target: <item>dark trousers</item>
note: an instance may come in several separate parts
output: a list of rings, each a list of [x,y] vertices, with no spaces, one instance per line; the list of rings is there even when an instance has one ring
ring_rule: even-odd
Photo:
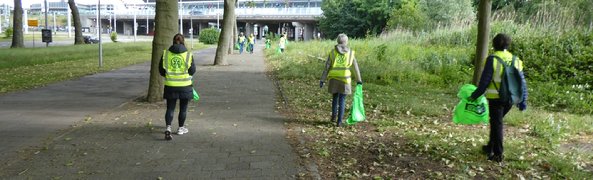
[[[489,105],[490,121],[490,132],[488,146],[489,150],[496,155],[502,155],[504,150],[503,145],[503,120],[504,116],[508,113],[512,106],[512,104],[503,103],[497,100],[488,100]]]
[[[343,117],[345,109],[345,100],[346,94],[336,93],[333,94],[332,105],[332,121],[335,119],[337,114],[337,123],[339,126],[342,122]]]
[[[173,119],[173,115],[175,110],[176,104],[177,99],[167,99],[167,108],[165,116],[166,125],[171,125]],[[179,127],[185,126],[184,125],[184,123],[186,119],[186,117],[189,99],[180,99],[180,108],[178,118]]]
[[[254,48],[253,50],[254,47],[254,44],[249,43],[251,44],[249,44],[250,53],[253,53],[254,52]]]

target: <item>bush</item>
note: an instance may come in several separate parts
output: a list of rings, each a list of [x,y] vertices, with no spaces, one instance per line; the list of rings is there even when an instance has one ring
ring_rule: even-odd
[[[4,33],[5,34],[5,38],[9,38],[12,37],[13,32],[13,28],[9,26],[10,27],[7,27]]]
[[[117,33],[116,32],[112,32],[110,35],[110,37],[113,42],[117,42]]]
[[[199,35],[199,41],[205,44],[213,44],[217,43],[220,35],[220,32],[215,28],[209,28],[202,30]]]

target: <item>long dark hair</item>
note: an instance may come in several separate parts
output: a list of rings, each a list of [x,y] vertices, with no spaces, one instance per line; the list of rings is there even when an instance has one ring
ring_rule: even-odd
[[[178,33],[179,34],[174,35],[173,40],[173,44],[180,44],[185,45],[184,42],[184,37],[183,35]]]

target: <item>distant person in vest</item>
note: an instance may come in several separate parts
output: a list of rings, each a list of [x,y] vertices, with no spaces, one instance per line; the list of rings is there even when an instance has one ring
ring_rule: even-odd
[[[188,133],[188,129],[184,125],[189,101],[193,98],[192,89],[192,77],[196,70],[192,57],[192,54],[186,48],[184,42],[184,37],[180,34],[176,34],[173,39],[173,45],[169,47],[169,49],[164,51],[163,55],[159,64],[159,71],[161,76],[165,77],[164,85],[164,92],[163,96],[167,103],[167,108],[165,116],[166,127],[165,134],[165,140],[171,140],[171,125],[175,110],[177,100],[179,99],[179,104],[180,108],[178,118],[179,127],[176,134],[180,135]]]
[[[238,38],[238,42],[240,46],[240,50],[239,48],[240,53],[241,55],[243,51],[245,47],[245,45],[246,39],[243,33],[244,32],[240,32],[240,34]]]
[[[478,87],[472,94],[470,98],[470,102],[474,100],[485,93],[485,95],[488,100],[490,119],[490,134],[488,144],[482,147],[483,152],[487,154],[488,160],[499,162],[503,162],[503,118],[509,111],[513,105],[513,103],[501,101],[498,90],[501,86],[501,80],[504,70],[504,65],[499,61],[502,61],[509,65],[513,63],[514,59],[514,66],[520,72],[521,82],[523,85],[522,92],[523,101],[517,104],[517,107],[522,111],[526,109],[527,89],[523,71],[523,62],[507,50],[511,44],[511,37],[505,34],[497,34],[493,40],[493,47],[495,52],[489,56],[486,60],[485,66],[480,79]]]
[[[286,38],[286,34],[282,34],[280,39],[279,40],[279,44],[280,52],[282,52],[283,53],[286,47],[287,40]]]
[[[252,54],[254,50],[255,39],[254,34],[250,34],[248,38],[249,48],[250,51],[248,51]]]
[[[351,94],[351,68],[352,66],[356,77],[357,84],[362,84],[359,68],[355,56],[355,52],[348,47],[348,37],[344,34],[339,34],[337,38],[337,44],[329,53],[319,85],[321,89],[327,80],[329,81],[328,92],[332,94],[333,97],[332,102],[332,107],[331,122],[333,122],[337,119],[337,126],[341,126],[345,108],[345,99],[346,95]]]

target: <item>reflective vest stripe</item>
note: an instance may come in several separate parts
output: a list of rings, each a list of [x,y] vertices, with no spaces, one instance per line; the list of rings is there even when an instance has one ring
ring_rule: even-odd
[[[166,74],[173,75],[184,75],[188,73],[178,72],[180,73],[176,72],[169,72]]]
[[[164,84],[167,86],[178,87],[183,87],[192,85],[191,77],[188,72],[188,70],[192,60],[191,55],[187,52],[171,55],[168,50],[164,50],[163,63],[166,74],[165,76],[165,80]],[[180,62],[180,60],[184,60],[186,62]],[[172,64],[168,61],[171,61],[175,64]]]
[[[189,69],[189,65],[191,54],[188,52],[186,52],[185,55],[185,68],[188,69]]]
[[[329,53],[329,57],[331,61],[331,68],[328,74],[328,79],[334,79],[342,81],[347,84],[351,84],[351,73],[350,68],[353,62],[354,55],[352,50],[347,54],[338,54],[338,52],[334,49]],[[337,59],[339,58],[343,58],[339,61]]]
[[[164,50],[164,54],[166,55],[163,56],[164,60],[163,58],[164,64],[164,68],[166,73],[168,74],[168,61],[169,57],[168,56],[169,52],[168,50]]]
[[[493,75],[492,81],[488,86],[485,94],[486,98],[491,99],[496,99],[500,98],[499,93],[499,88],[501,87],[502,77],[504,69],[503,65],[500,61],[505,61],[500,57],[495,55],[491,55],[493,59],[492,58],[493,67],[495,67],[494,71],[492,77]],[[511,62],[511,66],[515,66],[516,67],[519,62],[515,62],[517,57],[513,55],[512,58]]]
[[[351,68],[347,67],[335,67],[337,68],[332,68],[332,70],[348,70]]]
[[[168,81],[189,81],[192,79],[190,78],[164,78]]]

